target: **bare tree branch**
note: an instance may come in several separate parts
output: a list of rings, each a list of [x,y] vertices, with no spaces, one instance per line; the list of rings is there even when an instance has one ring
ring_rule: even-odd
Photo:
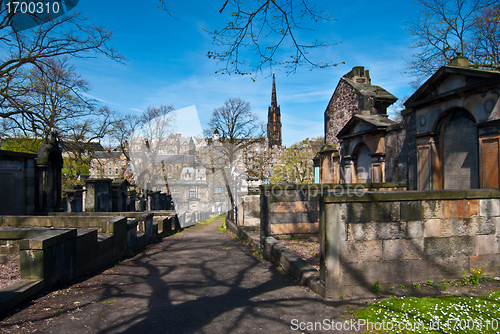
[[[498,15],[495,15],[495,9],[498,10],[498,3],[494,0],[420,0],[419,3],[422,8],[417,17],[411,19],[408,23],[409,34],[415,37],[414,43],[410,48],[414,50],[410,58],[406,59],[408,70],[407,74],[415,77],[414,86],[419,86],[422,80],[428,77],[440,67],[447,64],[452,59],[458,55],[467,56],[473,63],[482,64],[492,64],[493,59],[498,59],[498,48],[493,47],[488,40],[492,36],[498,36]],[[499,40],[494,38],[493,42]],[[495,65],[500,64],[496,61]]]
[[[15,114],[24,112],[20,106],[19,98],[26,92],[20,89],[23,79],[23,74],[35,67],[39,69],[50,67],[50,60],[55,57],[68,56],[83,58],[92,57],[101,54],[120,62],[126,59],[108,45],[112,37],[111,32],[100,26],[96,26],[88,23],[86,18],[81,13],[75,12],[62,16],[52,21],[28,30],[18,31],[10,27],[6,8],[2,7],[0,13],[1,20],[0,25],[0,47],[5,51],[0,58],[0,117],[9,117]]]

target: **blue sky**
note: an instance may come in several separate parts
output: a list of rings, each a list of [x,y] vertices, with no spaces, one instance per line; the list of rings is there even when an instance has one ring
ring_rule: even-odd
[[[252,109],[263,121],[267,121],[267,109],[271,99],[272,71],[268,69],[258,75],[254,83],[249,76],[231,76],[214,73],[221,67],[205,53],[215,49],[203,28],[208,30],[221,29],[227,16],[218,12],[223,0],[199,1],[189,0],[172,4],[176,19],[156,7],[159,1],[144,1],[140,2],[109,0],[99,2],[81,0],[77,7],[92,22],[113,30],[112,46],[129,59],[125,65],[101,57],[74,61],[82,77],[90,82],[92,89],[90,94],[102,103],[123,114],[137,114],[150,105],[169,104],[179,109],[195,105],[202,127],[206,125],[214,108],[222,105],[227,98],[238,97],[250,103]],[[304,31],[299,35],[306,40],[323,39],[339,44],[318,51],[312,56],[316,59],[346,63],[337,67],[311,70],[304,66],[294,74],[287,75],[283,70],[275,70],[278,103],[281,107],[283,135],[283,143],[288,146],[307,137],[311,138],[323,135],[323,124],[324,112],[341,76],[348,72],[355,66],[365,66],[370,72],[373,84],[381,86],[399,98],[412,93],[409,83],[411,78],[403,75],[405,68],[404,57],[408,56],[411,39],[404,28],[409,17],[418,13],[418,7],[410,2],[387,0],[380,2],[353,0],[348,2],[314,1],[319,7],[327,9],[337,21],[333,21],[310,25],[316,31]]]

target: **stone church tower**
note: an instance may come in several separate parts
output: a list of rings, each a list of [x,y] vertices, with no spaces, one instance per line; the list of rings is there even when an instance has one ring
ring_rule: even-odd
[[[280,148],[282,145],[282,134],[281,123],[280,108],[277,104],[276,90],[275,81],[275,77],[273,73],[272,97],[271,104],[268,110],[268,117],[267,132],[268,144],[270,148],[276,145]]]

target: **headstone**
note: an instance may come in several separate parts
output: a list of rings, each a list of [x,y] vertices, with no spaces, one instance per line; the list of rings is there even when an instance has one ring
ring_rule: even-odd
[[[35,199],[34,193],[35,191],[35,161],[36,155],[16,152],[4,151],[0,151],[0,215],[25,215],[34,213]]]
[[[478,147],[477,130],[472,120],[464,116],[456,116],[444,127],[443,140],[443,162],[444,184],[444,189],[478,189]]]
[[[94,212],[111,212],[112,208],[112,179],[89,179],[85,181],[86,192],[85,197],[85,211]]]

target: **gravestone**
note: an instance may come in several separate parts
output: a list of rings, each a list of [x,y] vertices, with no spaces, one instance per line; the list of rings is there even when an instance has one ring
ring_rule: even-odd
[[[85,186],[86,190],[85,195],[85,211],[94,212],[111,212],[112,208],[112,180],[104,178],[105,179],[89,179],[85,180]]]
[[[112,212],[119,212],[128,211],[127,205],[128,199],[128,188],[130,184],[127,180],[123,179],[117,179],[112,182]]]
[[[456,116],[444,127],[443,140],[443,161],[444,183],[444,189],[478,189],[478,149],[477,130],[472,120],[464,116]]]
[[[0,150],[0,215],[22,215],[33,214],[35,201],[34,195],[35,187],[35,161],[36,155],[30,154],[7,151]]]

